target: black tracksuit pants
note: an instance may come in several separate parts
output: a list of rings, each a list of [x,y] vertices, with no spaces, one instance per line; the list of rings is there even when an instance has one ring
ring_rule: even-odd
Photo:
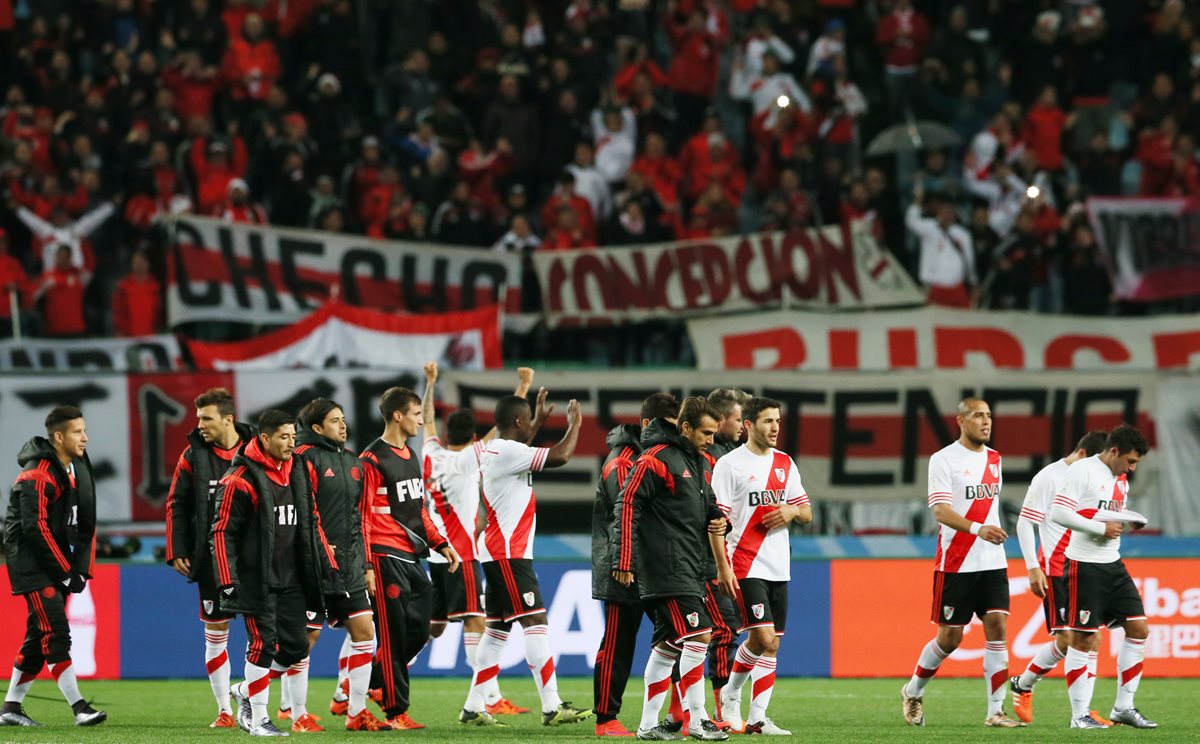
[[[378,645],[372,672],[371,687],[383,690],[382,707],[389,718],[407,712],[410,704],[410,685],[408,664],[423,648],[428,638],[432,604],[432,591],[429,579],[420,563],[374,553],[370,558],[375,575],[374,615]]]

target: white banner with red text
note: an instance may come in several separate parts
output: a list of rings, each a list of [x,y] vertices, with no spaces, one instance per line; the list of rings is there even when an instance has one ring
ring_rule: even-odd
[[[167,308],[170,325],[201,321],[286,325],[300,320],[331,298],[353,306],[412,313],[465,311],[498,303],[507,312],[520,312],[521,257],[485,249],[421,243],[377,240],[355,235],[230,223],[215,219],[188,216],[172,221],[173,238],[168,255]]]
[[[1134,302],[1153,302],[1200,295],[1200,194],[1189,198],[1092,198],[1087,201],[1088,214],[1099,244],[1107,257],[1115,294],[1118,299]]]
[[[925,295],[888,252],[880,247],[866,230],[857,225],[800,231],[587,250],[537,252],[533,258],[542,291],[544,312],[551,321],[623,322],[760,308],[801,306],[847,308],[879,307],[923,304]]]
[[[437,361],[445,369],[482,370],[500,368],[501,362],[500,322],[498,307],[490,306],[482,309],[441,314],[399,315],[334,303],[329,303],[298,323],[247,341],[221,343],[189,341],[188,347],[196,368],[203,370],[254,370],[271,371],[283,369],[340,367],[393,369],[410,368],[419,360]]]
[[[724,372],[543,372],[536,375],[534,386],[545,386],[557,408],[537,441],[552,445],[565,431],[565,402],[578,398],[584,417],[577,450],[569,465],[535,474],[538,500],[589,505],[606,451],[605,436],[615,424],[637,422],[642,399],[662,389],[683,397],[733,385],[783,402],[783,424],[777,447],[794,457],[814,502],[851,528],[873,517],[860,511],[873,503],[908,516],[925,515],[927,456],[957,437],[954,410],[961,397],[978,394],[989,402],[995,417],[993,444],[1004,456],[1004,501],[1018,506],[1027,482],[1042,467],[1065,454],[1085,431],[1133,421],[1146,433],[1154,448],[1136,471],[1130,507],[1151,517],[1151,528],[1171,534],[1200,534],[1200,525],[1184,519],[1162,520],[1161,514],[1184,515],[1186,509],[1163,506],[1163,499],[1189,499],[1190,491],[1166,488],[1159,475],[1162,460],[1157,448],[1160,374],[983,371],[968,377],[947,371],[862,374],[759,372],[747,377]],[[343,404],[351,427],[351,448],[360,449],[381,431],[377,398],[394,384],[419,390],[425,381],[419,371],[297,369],[275,372],[260,371],[0,377],[0,453],[6,453],[0,477],[10,483],[18,475],[14,456],[26,438],[41,433],[44,416],[56,404],[80,405],[88,422],[89,449],[97,474],[102,518],[106,521],[159,521],[176,460],[195,421],[194,396],[215,385],[229,387],[237,398],[239,418],[253,422],[266,407],[297,411],[314,397],[329,397]],[[474,410],[481,434],[491,425],[494,404],[517,384],[515,372],[447,372],[437,385],[441,414],[462,406]],[[1184,474],[1193,482],[1200,480],[1200,472]]]
[[[1200,316],[1160,316],[1152,318],[1085,318],[1018,312],[974,312],[928,307],[876,313],[825,313],[798,311],[759,312],[688,320],[688,331],[700,370],[730,369],[828,371],[971,370],[1032,370],[1124,371],[1200,369]]]

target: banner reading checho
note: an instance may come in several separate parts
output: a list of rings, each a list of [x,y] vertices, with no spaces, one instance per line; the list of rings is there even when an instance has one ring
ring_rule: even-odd
[[[866,229],[832,226],[821,229],[603,249],[540,252],[534,256],[546,314],[551,320],[601,320],[630,321],[650,318],[784,306],[855,308],[923,304],[924,295],[891,255],[877,245]]]
[[[264,324],[285,324],[299,321],[333,296],[348,305],[411,313],[459,311],[497,304],[509,312],[520,312],[521,258],[491,250],[420,243],[383,241],[353,235],[228,223],[210,218],[188,217],[174,222],[167,283],[167,306],[170,325],[196,321],[219,321]]]

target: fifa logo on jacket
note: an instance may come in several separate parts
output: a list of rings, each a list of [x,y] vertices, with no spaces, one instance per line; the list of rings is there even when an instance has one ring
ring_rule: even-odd
[[[276,523],[281,526],[294,526],[297,524],[296,519],[296,507],[292,504],[275,506],[274,510],[276,514]]]

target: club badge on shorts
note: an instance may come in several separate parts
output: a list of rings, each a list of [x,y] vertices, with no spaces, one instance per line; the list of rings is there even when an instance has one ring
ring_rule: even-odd
[[[686,615],[686,619],[689,624],[693,627],[698,627],[699,622],[699,618],[698,613],[694,612]]]
[[[522,596],[526,605],[530,607],[534,606],[535,596],[534,592],[530,591],[531,592],[525,592]]]
[[[954,612],[954,607],[950,606],[943,606],[943,614],[944,618],[948,621],[953,616]]]
[[[1079,620],[1080,624],[1086,625],[1090,618],[1090,614],[1091,614],[1089,610],[1079,610]]]
[[[756,619],[762,619],[764,615],[764,606],[762,603],[758,603],[751,606],[752,613]]]
[[[314,611],[306,611],[306,615],[308,620],[311,621],[315,619],[317,615],[318,614]]]
[[[214,602],[211,600],[203,600],[202,604],[205,614],[212,614],[214,609]]]

